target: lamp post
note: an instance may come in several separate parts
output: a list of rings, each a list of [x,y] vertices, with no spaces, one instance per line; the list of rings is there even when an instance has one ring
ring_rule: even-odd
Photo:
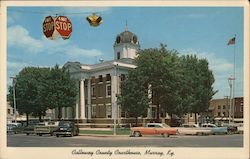
[[[235,81],[235,78],[233,77],[229,77],[228,80],[229,85],[230,89],[230,101],[229,105],[230,103],[229,110],[229,125],[230,123],[232,112],[232,84],[234,79]]]
[[[118,69],[117,71],[118,67],[118,64],[116,64],[115,67],[115,79],[116,77],[115,82],[116,80],[115,85],[117,85],[113,88],[116,88],[115,95],[115,102],[113,103],[115,107],[113,108],[115,108],[114,113],[115,113],[114,118],[114,126],[113,135],[116,135],[117,131],[116,133],[116,123],[117,125],[116,121],[118,117],[118,98],[117,100],[118,94],[118,81],[119,83],[118,79],[117,75],[118,77]]]
[[[15,92],[16,78],[15,76],[12,76],[10,77],[12,80],[13,94],[13,98],[14,110],[14,120],[16,124],[16,101]]]

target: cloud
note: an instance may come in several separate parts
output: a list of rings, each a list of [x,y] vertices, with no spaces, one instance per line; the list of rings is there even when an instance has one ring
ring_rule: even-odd
[[[7,41],[9,46],[12,47],[12,46],[19,47],[23,49],[27,49],[28,52],[33,52],[35,53],[40,52],[43,46],[40,41],[35,39],[30,36],[28,31],[26,29],[19,25],[15,25],[8,28],[8,32],[7,36],[8,40]]]
[[[85,56],[90,57],[101,56],[102,54],[102,52],[98,50],[94,49],[90,50],[80,49],[75,47],[73,48],[72,48],[70,52],[67,52],[67,54],[73,57],[83,57]]]
[[[227,61],[226,59],[222,58],[218,58],[215,53],[208,52],[196,50],[189,48],[188,49],[184,49],[179,52],[184,55],[190,54],[194,54],[197,55],[198,58],[206,58],[208,60],[210,69],[211,69],[216,72],[223,72],[228,71],[228,72],[233,69],[233,64]]]
[[[100,50],[95,49],[91,49],[89,50],[78,47],[78,46],[71,43],[70,40],[56,39],[58,40],[49,40],[44,37],[40,39],[36,39],[32,37],[29,33],[29,31],[22,26],[18,25],[14,25],[16,26],[12,26],[8,27],[8,46],[9,48],[13,47],[18,48],[25,50],[25,53],[34,54],[44,53],[49,54],[59,54],[57,53],[68,55],[69,57],[73,56],[74,57],[92,57],[99,56],[103,54]]]

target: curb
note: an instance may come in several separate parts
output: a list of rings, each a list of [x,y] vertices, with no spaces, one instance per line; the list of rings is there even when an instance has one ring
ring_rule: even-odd
[[[129,137],[129,135],[112,135],[98,134],[79,134],[79,136],[85,136],[98,137]]]

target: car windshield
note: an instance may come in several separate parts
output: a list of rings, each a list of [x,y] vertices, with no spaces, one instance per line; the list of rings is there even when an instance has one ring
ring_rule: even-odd
[[[162,123],[163,127],[170,127],[170,126],[164,123],[163,124]]]

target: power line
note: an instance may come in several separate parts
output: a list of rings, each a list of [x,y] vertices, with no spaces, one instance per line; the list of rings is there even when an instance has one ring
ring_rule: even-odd
[[[30,11],[24,10],[20,10],[16,9],[14,10],[10,10],[11,12],[15,12],[27,14],[45,14],[60,15],[76,15],[87,14],[91,14],[94,12],[75,12],[69,13],[69,12],[53,11],[34,11],[30,10],[32,11],[28,10]],[[93,13],[100,14],[99,12],[95,12]]]

